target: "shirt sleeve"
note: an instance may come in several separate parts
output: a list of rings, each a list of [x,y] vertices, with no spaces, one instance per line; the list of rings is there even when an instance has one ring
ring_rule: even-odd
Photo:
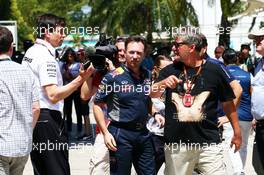
[[[220,65],[221,69],[223,72],[225,77],[228,82],[229,83],[233,81],[234,79],[235,81],[235,78],[230,72],[225,65],[221,62],[219,65]]]
[[[220,69],[219,72],[220,77],[218,89],[219,89],[219,98],[221,102],[231,101],[231,100],[235,99],[235,96],[233,90],[230,85],[228,80],[226,76],[227,76],[225,72]]]
[[[58,84],[57,73],[57,65],[55,60],[53,61],[45,61],[40,65],[39,72],[40,85],[43,86],[44,86],[48,85],[53,84],[57,85]]]
[[[114,88],[113,82],[113,78],[111,73],[107,73],[109,74],[106,74],[103,78],[95,96],[95,98],[94,102],[98,102],[101,103],[101,102],[106,103],[108,96],[113,92]]]

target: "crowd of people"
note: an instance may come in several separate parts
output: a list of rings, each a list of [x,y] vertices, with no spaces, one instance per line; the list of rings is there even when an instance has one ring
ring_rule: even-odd
[[[66,48],[60,56],[55,49],[61,45],[65,36],[63,29],[66,25],[65,19],[51,14],[44,14],[38,17],[37,26],[41,29],[34,44],[25,53],[21,65],[11,61],[13,36],[8,29],[0,26],[0,98],[4,99],[0,103],[0,124],[0,175],[21,175],[30,154],[34,175],[70,175],[69,151],[68,142],[72,134],[72,103],[74,102],[77,120],[77,130],[76,139],[92,140],[93,136],[89,118],[89,101],[93,104],[92,110],[97,124],[95,140],[87,174],[103,174],[120,175],[141,174],[156,175],[165,162],[165,175],[190,175],[194,173],[202,174],[225,175],[227,170],[224,160],[224,152],[228,153],[234,175],[245,174],[245,167],[247,155],[248,138],[252,129],[256,131],[253,159],[253,165],[257,174],[263,174],[264,160],[264,110],[263,106],[264,88],[264,29],[251,33],[247,36],[256,43],[256,52],[263,57],[259,59],[250,56],[250,44],[242,44],[240,52],[219,45],[215,49],[215,58],[210,57],[207,53],[207,40],[204,34],[198,33],[193,26],[186,26],[174,36],[171,49],[171,54],[158,54],[154,58],[149,55],[150,49],[145,39],[141,36],[119,37],[115,42],[116,51],[110,58],[94,53],[90,54],[82,50],[76,51],[71,48]],[[86,68],[86,62],[89,57],[104,59],[103,70],[96,66],[96,62],[91,61]],[[84,133],[83,131],[82,117],[84,121]],[[130,172],[133,164],[134,171]],[[52,150],[48,145],[53,145]]]

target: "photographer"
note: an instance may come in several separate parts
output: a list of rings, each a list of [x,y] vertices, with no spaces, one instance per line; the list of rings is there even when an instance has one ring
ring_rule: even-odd
[[[67,133],[64,129],[63,124],[64,122],[61,115],[63,111],[63,100],[79,88],[88,77],[90,77],[94,69],[91,64],[87,70],[81,70],[79,75],[69,83],[63,86],[62,77],[58,63],[55,58],[55,48],[61,45],[65,36],[64,31],[65,19],[51,14],[43,14],[38,18],[37,23],[38,30],[36,42],[26,53],[22,63],[27,66],[33,73],[37,82],[40,95],[40,116],[35,128],[33,135],[33,144],[35,145],[31,154],[31,159],[35,175],[70,175],[70,168],[68,156],[68,142]],[[53,148],[49,146],[53,144]]]
[[[92,159],[91,157],[90,162],[90,167],[89,174],[110,174],[109,157],[109,152],[106,146],[105,147],[103,136],[100,131],[98,127],[97,126],[96,131],[97,135],[94,143]],[[114,69],[120,65],[125,63],[124,60],[125,42],[124,38],[119,38],[121,39],[117,39],[115,46],[117,47],[118,52],[112,52],[112,56],[109,57],[112,58],[113,62],[110,59],[106,58],[107,70],[107,72],[113,71]],[[104,73],[97,71],[94,75],[94,76],[89,78],[83,85],[81,91],[81,98],[84,99],[89,99],[95,94],[104,75]],[[94,52],[90,50],[91,51],[86,51],[86,57],[89,57],[89,53],[91,56]],[[106,120],[106,123],[109,124],[109,120]],[[96,50],[97,52],[98,50],[98,46]],[[104,52],[99,52],[102,53]],[[112,63],[114,62],[115,64]]]

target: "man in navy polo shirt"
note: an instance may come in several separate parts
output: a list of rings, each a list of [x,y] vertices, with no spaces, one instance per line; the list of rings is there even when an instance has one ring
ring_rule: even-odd
[[[243,167],[244,168],[246,160],[247,154],[247,147],[250,130],[252,125],[251,122],[253,118],[252,114],[251,113],[251,79],[250,73],[245,71],[242,69],[237,65],[236,64],[238,59],[236,51],[233,49],[226,49],[223,54],[223,57],[225,65],[227,65],[227,68],[231,74],[235,77],[236,80],[238,80],[243,89],[243,90],[239,106],[237,109],[237,111],[239,119],[239,123],[241,131],[242,140],[242,144],[241,148],[239,152],[241,156],[238,156],[234,154],[229,152],[229,156],[230,154],[231,161],[234,167],[239,167],[238,162],[241,162],[242,159]],[[233,131],[228,130],[227,136],[228,136],[232,135]],[[229,124],[228,128],[231,128],[231,125]]]
[[[143,59],[146,48],[146,42],[142,37],[136,36],[132,36],[127,39],[125,43],[125,48],[126,64],[107,74],[103,79],[95,98],[94,105],[94,116],[104,136],[105,143],[110,151],[110,173],[112,174],[129,175],[131,170],[131,165],[133,164],[138,174],[146,174],[150,175],[155,174],[154,153],[150,135],[146,127],[146,122],[148,115],[148,109],[150,100],[149,95],[149,91],[151,80],[151,73],[140,66]],[[102,109],[106,104],[107,106],[107,116],[111,121],[111,122],[107,129],[105,122]]]

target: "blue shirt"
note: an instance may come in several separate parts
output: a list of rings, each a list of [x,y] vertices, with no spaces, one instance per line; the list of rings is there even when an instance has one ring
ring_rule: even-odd
[[[101,103],[102,102],[107,104],[107,116],[111,121],[120,122],[139,122],[146,121],[148,116],[148,108],[150,100],[149,95],[151,83],[151,72],[143,68],[141,69],[140,78],[136,78],[131,70],[130,70],[125,66],[123,65],[112,72],[105,75],[99,86],[99,88],[95,97],[95,102]]]
[[[253,117],[251,113],[251,98],[250,94],[251,80],[250,73],[247,72],[241,69],[239,66],[235,65],[228,65],[227,68],[230,72],[235,78],[237,80],[238,80],[243,90],[242,93],[239,108],[237,109],[238,117],[239,115],[239,120],[246,121],[250,121],[254,118]]]

